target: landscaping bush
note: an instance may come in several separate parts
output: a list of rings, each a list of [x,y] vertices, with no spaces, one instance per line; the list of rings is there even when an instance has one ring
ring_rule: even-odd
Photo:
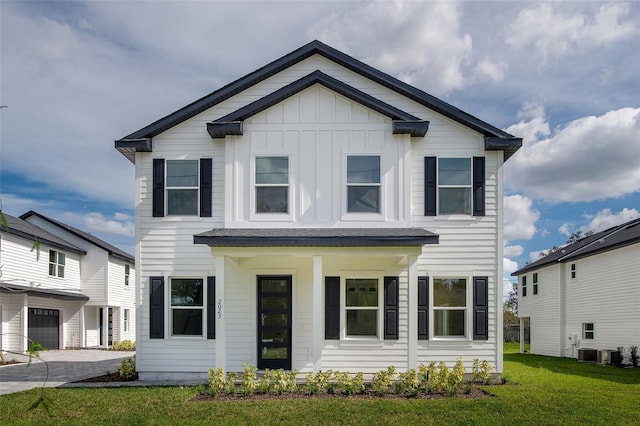
[[[634,345],[630,347],[630,356],[633,368],[634,367],[638,367],[638,346],[636,345]]]
[[[132,358],[126,358],[121,361],[118,373],[119,377],[125,380],[134,380],[137,378],[135,358],[135,354]]]
[[[112,345],[112,350],[119,351],[135,351],[136,347],[134,342],[130,340],[125,340],[121,342],[115,341],[114,341]]]

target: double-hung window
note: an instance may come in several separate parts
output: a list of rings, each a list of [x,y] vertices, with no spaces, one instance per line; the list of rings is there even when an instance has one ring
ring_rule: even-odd
[[[442,215],[452,214],[467,215],[471,215],[472,179],[471,158],[438,158],[438,212]]]
[[[286,156],[264,156],[255,158],[255,199],[256,213],[289,213],[289,158]]]
[[[378,279],[374,278],[347,278],[345,281],[345,287],[346,333],[347,337],[352,336],[372,336],[374,337],[378,335],[378,324],[379,290]]]
[[[435,278],[433,288],[434,334],[435,337],[466,337],[467,304],[467,279],[463,278]]]
[[[522,297],[526,297],[527,295],[527,278],[526,276],[522,276],[521,286],[522,290]]]
[[[347,158],[347,213],[381,213],[381,165],[380,156],[350,155]]]
[[[594,338],[594,323],[583,323],[583,339],[588,340],[593,340]]]
[[[184,278],[177,279],[172,277],[170,290],[171,300],[171,319],[172,323],[171,328],[173,336],[202,336],[203,332],[203,312],[204,308],[203,299],[204,284],[202,279]]]
[[[130,266],[129,264],[125,264],[124,267],[124,282],[125,286],[127,286],[129,285],[130,275]]]
[[[166,183],[167,215],[198,215],[199,185],[199,160],[166,160]]]
[[[65,266],[66,261],[66,257],[64,253],[53,250],[49,250],[49,275],[55,277],[64,278]]]
[[[124,309],[123,314],[123,330],[124,332],[128,332],[129,330],[129,323],[130,313],[129,309]]]

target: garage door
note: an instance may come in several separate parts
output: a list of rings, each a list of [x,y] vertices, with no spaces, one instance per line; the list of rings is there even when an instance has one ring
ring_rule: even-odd
[[[31,340],[39,343],[47,349],[59,349],[59,310],[34,308],[29,308],[28,329],[28,336]]]

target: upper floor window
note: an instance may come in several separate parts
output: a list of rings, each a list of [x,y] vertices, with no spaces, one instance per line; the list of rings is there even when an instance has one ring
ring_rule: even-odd
[[[571,278],[574,279],[576,278],[576,264],[574,263],[572,264],[571,265]]]
[[[347,157],[347,212],[352,213],[380,213],[381,172],[381,167],[380,156],[369,156],[351,155]]]
[[[167,208],[167,215],[198,215],[199,170],[199,160],[166,160],[166,186]]]
[[[130,266],[129,264],[125,264],[124,267],[124,277],[125,283],[124,281],[125,286],[127,286],[129,285],[130,275]]]
[[[433,289],[434,335],[437,337],[462,337],[466,336],[467,301],[467,279],[463,278],[435,278]]]
[[[255,183],[256,205],[256,213],[289,213],[289,159],[285,156],[265,156],[263,157],[256,157],[255,164]]]
[[[66,257],[64,253],[53,250],[49,250],[49,275],[51,276],[63,278],[64,277]]]
[[[471,192],[472,185],[471,162],[471,158],[438,158],[438,208],[439,214],[454,214],[471,215]]]
[[[379,298],[378,279],[372,278],[363,278],[361,279],[346,279],[345,283],[346,333],[347,336],[378,336],[378,314]]]
[[[522,276],[521,288],[522,290],[522,296],[525,297],[527,296],[527,278],[526,276]]]
[[[173,336],[201,336],[203,333],[203,291],[204,285],[202,279],[171,279],[171,328]]]
[[[538,273],[533,273],[533,282],[534,284],[538,283]]]

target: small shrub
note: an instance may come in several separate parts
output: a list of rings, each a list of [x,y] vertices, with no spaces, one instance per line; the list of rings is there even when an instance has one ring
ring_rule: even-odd
[[[297,385],[296,381],[297,371],[293,370],[289,374],[282,369],[272,370],[267,369],[262,377],[258,381],[258,389],[263,393],[267,394],[274,392],[279,395],[281,395],[286,392],[297,392]]]
[[[324,393],[325,392],[329,393],[328,390],[333,374],[332,370],[329,370],[325,372],[321,371],[317,373],[310,372],[306,373],[306,378],[305,387],[311,395]]]
[[[462,359],[458,358],[454,367],[447,375],[447,390],[449,394],[454,395],[458,393],[464,377],[465,368]]]
[[[334,377],[337,383],[337,387],[340,391],[346,395],[361,394],[364,390],[364,375],[360,372],[353,376],[346,372],[335,372]]]
[[[221,368],[214,369],[209,369],[208,372],[209,379],[208,380],[208,388],[209,392],[212,396],[216,396],[221,393],[225,391],[227,385],[224,370]]]
[[[638,367],[638,346],[636,345],[634,345],[630,347],[630,356],[633,368],[634,367]]]
[[[257,378],[257,368],[246,362],[242,364],[243,368],[243,371],[241,375],[241,381],[240,386],[242,394],[245,396],[251,395],[255,391],[257,383],[256,384]]]
[[[394,366],[390,366],[386,370],[382,370],[374,374],[372,380],[371,384],[371,388],[373,392],[379,395],[384,395],[388,393],[393,382],[395,376],[396,370]]]
[[[425,391],[429,394],[436,393],[440,391],[438,384],[438,370],[436,365],[433,361],[428,364],[426,376],[427,380]]]
[[[234,395],[236,392],[236,387],[235,383],[237,379],[237,373],[235,372],[228,372],[226,376],[225,383],[224,392],[228,395]]]
[[[491,377],[492,368],[490,364],[487,360],[483,360],[481,363],[478,359],[474,359],[472,367],[472,381],[475,383],[485,383],[485,384],[489,382]]]
[[[125,380],[135,380],[137,377],[136,369],[135,354],[133,357],[124,359],[121,361],[118,373],[119,377]]]
[[[136,349],[135,343],[130,340],[125,340],[121,342],[115,341],[114,341],[111,349],[115,351],[135,351]]]
[[[405,372],[398,374],[398,379],[396,382],[396,394],[404,394],[406,393],[412,396],[416,396],[419,392],[421,383],[418,372],[414,369],[410,369]]]
[[[619,348],[618,346],[616,351],[612,353],[612,364],[613,364],[618,367],[622,367],[623,363],[624,355],[624,347],[620,346]]]

